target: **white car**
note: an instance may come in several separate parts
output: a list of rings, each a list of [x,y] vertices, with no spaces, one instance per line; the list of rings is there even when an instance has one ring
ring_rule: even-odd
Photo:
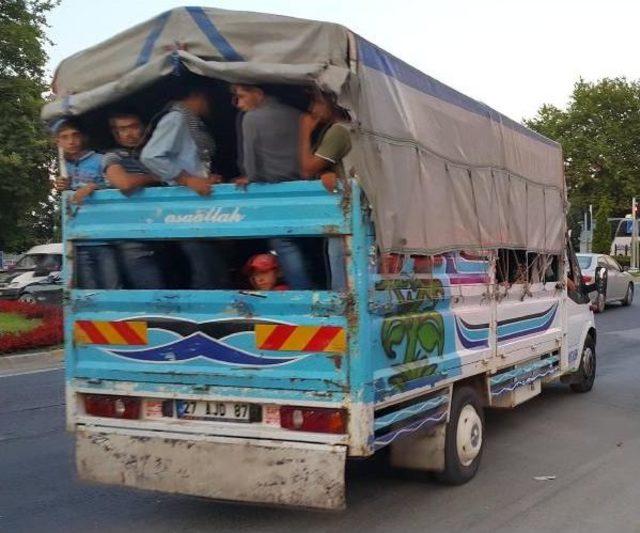
[[[0,299],[20,299],[26,288],[32,285],[45,281],[51,274],[59,274],[62,269],[63,249],[62,242],[35,246],[22,256],[12,268],[0,276]]]
[[[606,268],[606,274],[604,278],[604,291],[601,293],[595,292],[591,293],[591,299],[596,312],[602,312],[607,304],[618,301],[627,306],[632,303],[634,294],[634,278],[620,266],[618,262],[610,256],[603,254],[582,253],[577,255],[578,262],[580,266],[585,284],[589,284],[595,282],[595,274],[596,268],[601,267]]]

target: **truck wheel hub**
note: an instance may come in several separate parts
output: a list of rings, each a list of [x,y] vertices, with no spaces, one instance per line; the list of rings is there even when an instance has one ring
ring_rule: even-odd
[[[471,405],[467,404],[463,408],[460,413],[458,420],[456,440],[458,457],[463,466],[469,466],[480,452],[482,445],[482,422],[475,408]]]

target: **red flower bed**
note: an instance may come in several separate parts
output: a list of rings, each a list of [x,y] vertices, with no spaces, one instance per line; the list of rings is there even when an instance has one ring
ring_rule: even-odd
[[[63,339],[63,322],[62,309],[56,306],[33,304],[16,301],[0,301],[0,313],[15,313],[30,319],[38,318],[43,320],[40,324],[29,331],[0,334],[0,353],[4,353],[51,345],[61,344]]]

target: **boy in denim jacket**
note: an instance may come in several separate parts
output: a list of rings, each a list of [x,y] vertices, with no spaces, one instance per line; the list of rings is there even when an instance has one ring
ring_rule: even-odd
[[[102,170],[102,155],[85,148],[85,137],[77,124],[67,119],[61,119],[51,126],[56,143],[62,150],[64,157],[64,164],[68,178],[61,177],[56,180],[56,189],[60,192],[67,189],[75,191],[70,201],[75,204],[80,204],[96,190],[106,186]],[[76,246],[75,255],[76,287],[84,289],[116,289],[121,287],[119,270],[114,248],[106,242],[92,242]]]

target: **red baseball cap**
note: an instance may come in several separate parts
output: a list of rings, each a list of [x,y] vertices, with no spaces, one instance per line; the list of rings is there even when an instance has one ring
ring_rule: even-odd
[[[243,273],[246,275],[251,275],[254,271],[265,272],[278,269],[279,268],[278,261],[275,255],[268,253],[263,253],[261,254],[256,254],[249,259],[243,268]]]

